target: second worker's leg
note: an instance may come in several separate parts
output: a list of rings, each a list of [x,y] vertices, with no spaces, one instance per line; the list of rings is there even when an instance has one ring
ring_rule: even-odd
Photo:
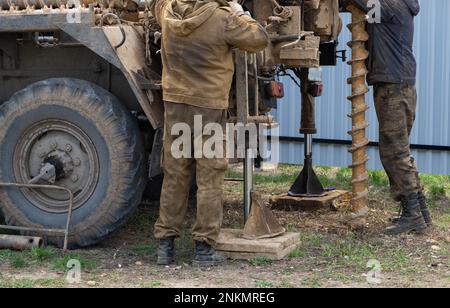
[[[417,92],[415,86],[407,86],[402,89],[403,95],[408,101],[407,116],[408,135],[410,136],[412,131],[416,116]],[[411,155],[411,163],[415,171],[416,181],[419,193],[418,194],[419,202],[421,211],[425,221],[428,226],[432,226],[432,219],[424,192],[419,175],[418,169],[414,158]]]
[[[384,167],[389,177],[391,184],[391,189],[395,200],[401,200],[401,204],[403,213],[397,224],[386,231],[387,233],[392,235],[414,231],[419,232],[423,231],[426,227],[425,223],[420,210],[419,199],[419,189],[417,181],[417,170],[412,162],[409,141],[411,104],[408,97],[404,94],[404,85],[385,85],[377,87],[375,97],[377,114],[380,126],[380,156]]]

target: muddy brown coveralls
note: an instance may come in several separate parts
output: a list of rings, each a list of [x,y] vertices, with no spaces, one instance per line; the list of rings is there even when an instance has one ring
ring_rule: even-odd
[[[262,27],[249,16],[234,14],[224,1],[194,0],[155,0],[151,5],[152,13],[162,28],[163,93],[165,104],[165,121],[162,166],[164,174],[164,180],[160,204],[160,216],[155,226],[155,238],[160,239],[172,237],[179,237],[187,208],[189,192],[195,172],[198,187],[197,200],[197,220],[193,228],[193,239],[215,245],[221,227],[223,212],[223,182],[228,163],[227,158],[175,158],[171,153],[172,142],[180,136],[171,136],[172,127],[178,123],[186,123],[194,132],[194,115],[202,115],[203,127],[208,123],[217,123],[224,125],[226,121],[226,111],[229,105],[229,95],[234,74],[233,47],[250,52],[257,52],[264,49],[268,44],[268,35]],[[194,146],[193,136],[190,137]]]

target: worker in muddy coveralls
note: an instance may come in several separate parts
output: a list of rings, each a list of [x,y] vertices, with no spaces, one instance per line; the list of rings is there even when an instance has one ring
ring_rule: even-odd
[[[385,234],[392,235],[414,232],[422,233],[431,223],[431,217],[423,191],[416,165],[410,149],[410,135],[415,120],[417,96],[415,84],[416,80],[416,62],[413,53],[414,17],[418,15],[420,8],[418,0],[379,0],[381,16],[371,16],[368,25],[369,40],[368,47],[370,54],[368,61],[368,83],[374,87],[375,106],[379,123],[379,144],[381,160],[389,178],[393,197],[397,201],[401,202],[402,215],[394,220],[395,225],[388,228]],[[374,1],[364,0],[341,0],[340,6],[345,9],[348,5],[352,5],[368,13],[377,12],[373,10]]]
[[[263,27],[250,17],[237,2],[228,2],[221,0],[152,0],[150,7],[153,15],[162,28],[163,93],[165,104],[165,121],[162,166],[164,174],[164,180],[160,204],[160,215],[155,227],[155,237],[160,240],[158,255],[158,265],[167,265],[174,262],[175,254],[174,239],[180,236],[187,208],[188,195],[195,173],[198,187],[197,198],[197,219],[192,231],[195,242],[195,254],[194,265],[203,266],[215,266],[225,261],[225,257],[214,249],[221,227],[223,214],[223,182],[228,163],[224,153],[222,157],[210,159],[201,154],[185,158],[175,158],[171,150],[173,142],[180,136],[172,136],[172,128],[178,123],[185,123],[194,131],[194,116],[202,116],[203,127],[210,123],[218,123],[224,127],[226,123],[230,92],[234,73],[233,51],[234,47],[249,52],[257,52],[262,50],[268,45],[269,39]],[[198,136],[190,136],[194,145]],[[208,138],[199,136],[204,141]]]

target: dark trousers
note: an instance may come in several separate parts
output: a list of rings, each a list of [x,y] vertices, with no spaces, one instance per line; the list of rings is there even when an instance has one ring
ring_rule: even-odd
[[[379,125],[380,157],[385,170],[389,178],[393,198],[398,201],[415,193],[422,192],[422,186],[420,182],[419,175],[414,159],[411,154],[410,145],[410,136],[415,121],[416,113],[417,95],[415,86],[400,84],[377,84],[374,86],[375,94],[375,104]]]

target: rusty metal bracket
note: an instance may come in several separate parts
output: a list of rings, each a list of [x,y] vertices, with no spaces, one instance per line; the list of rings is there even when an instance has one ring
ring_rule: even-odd
[[[64,191],[68,192],[69,198],[69,207],[67,216],[67,220],[65,229],[59,229],[37,228],[22,227],[16,226],[0,225],[0,229],[16,231],[31,232],[53,233],[60,234],[64,234],[64,243],[63,250],[66,251],[68,250],[68,245],[70,226],[72,217],[73,207],[73,201],[74,197],[72,191],[64,187],[51,185],[30,184],[10,183],[0,183],[0,187],[13,187],[18,188],[41,189],[50,189]]]

